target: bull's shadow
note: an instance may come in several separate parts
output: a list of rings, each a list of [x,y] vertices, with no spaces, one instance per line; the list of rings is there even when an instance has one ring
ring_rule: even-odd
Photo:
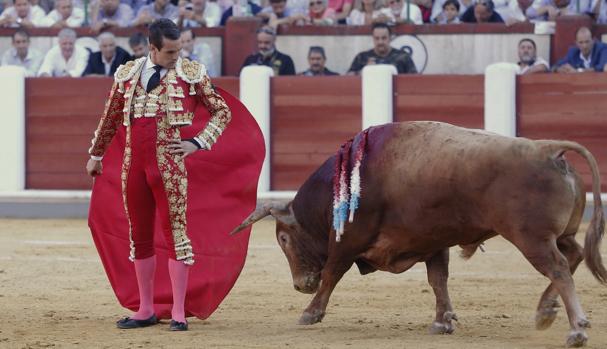
[[[469,258],[484,241],[499,234],[516,246],[536,269],[552,281],[541,297],[537,308],[536,328],[547,329],[556,317],[559,294],[563,300],[570,324],[567,346],[579,347],[587,342],[586,328],[590,327],[575,291],[572,275],[583,258],[596,279],[604,284],[607,280],[607,272],[602,263],[599,247],[604,231],[604,220],[600,192],[599,174],[595,159],[583,146],[572,142],[512,138],[435,122],[411,122],[389,124],[372,128],[356,136],[353,142],[327,161],[307,179],[291,202],[284,204],[267,204],[256,209],[232,234],[271,214],[276,220],[276,238],[289,263],[295,289],[305,293],[317,292],[299,320],[300,324],[309,325],[322,321],[332,290],[354,262],[363,275],[378,270],[401,273],[420,261],[426,263],[429,282],[436,296],[436,317],[430,328],[431,333],[444,334],[454,332],[453,320],[457,320],[447,290],[449,247],[459,245],[465,258]],[[574,240],[586,205],[582,180],[562,155],[567,151],[574,151],[586,159],[592,171],[594,210],[583,248]],[[356,172],[356,151],[364,150],[360,167],[361,196],[359,206],[351,222],[345,222],[339,203],[350,197],[343,173]],[[356,174],[352,178],[352,195],[356,194]]]

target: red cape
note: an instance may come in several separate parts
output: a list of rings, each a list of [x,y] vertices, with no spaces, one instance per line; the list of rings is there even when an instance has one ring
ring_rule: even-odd
[[[248,246],[250,228],[233,237],[227,234],[238,225],[255,209],[258,178],[265,155],[265,147],[263,137],[257,123],[241,102],[223,90],[216,88],[231,109],[232,119],[211,151],[200,151],[186,157],[188,176],[187,230],[192,243],[195,262],[191,268],[185,305],[186,315],[204,319],[210,316],[232,288],[244,265]],[[95,178],[89,212],[89,224],[95,244],[112,287],[121,305],[133,311],[138,310],[139,300],[134,265],[129,259],[129,231],[122,198],[120,175],[125,141],[125,128],[121,126],[103,158],[103,174]],[[167,265],[167,248],[158,222],[156,222],[155,243],[157,262],[154,297],[156,315],[162,318],[171,318],[172,294]],[[209,112],[201,105],[196,111],[193,125],[181,129],[182,138],[192,138],[204,127],[209,118]]]

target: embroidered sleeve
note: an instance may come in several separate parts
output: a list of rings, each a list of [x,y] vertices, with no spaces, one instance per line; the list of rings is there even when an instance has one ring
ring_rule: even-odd
[[[212,85],[209,77],[205,74],[201,81],[195,85],[197,98],[199,98],[205,105],[211,114],[211,118],[204,128],[194,139],[204,149],[209,150],[222,133],[231,119],[231,112],[224,99],[217,93]]]
[[[89,149],[89,153],[93,159],[100,160],[115,134],[117,129],[122,122],[124,113],[123,112],[124,98],[119,89],[118,83],[114,83],[108,98],[106,102],[104,111],[98,126],[94,134],[91,148]]]

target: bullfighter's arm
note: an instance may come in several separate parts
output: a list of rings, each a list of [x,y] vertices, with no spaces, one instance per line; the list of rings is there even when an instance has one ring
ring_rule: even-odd
[[[231,112],[227,104],[221,95],[216,91],[211,82],[209,76],[205,73],[202,79],[195,87],[197,97],[204,104],[211,114],[211,117],[203,129],[194,139],[202,149],[210,150],[212,146],[218,139],[227,126],[231,119]]]
[[[101,160],[105,152],[123,119],[124,98],[123,94],[119,91],[118,84],[115,82],[112,87],[108,98],[105,107],[103,114],[94,135],[89,153],[94,160]]]

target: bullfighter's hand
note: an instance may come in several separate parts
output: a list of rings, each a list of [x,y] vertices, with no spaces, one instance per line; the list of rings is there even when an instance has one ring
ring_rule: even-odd
[[[181,155],[181,159],[182,159],[198,150],[198,148],[192,143],[188,141],[174,140],[172,140],[170,144],[166,147],[170,149],[169,152],[171,154],[176,154]]]
[[[102,174],[102,162],[97,160],[89,159],[86,166],[86,170],[88,175],[94,177]]]

